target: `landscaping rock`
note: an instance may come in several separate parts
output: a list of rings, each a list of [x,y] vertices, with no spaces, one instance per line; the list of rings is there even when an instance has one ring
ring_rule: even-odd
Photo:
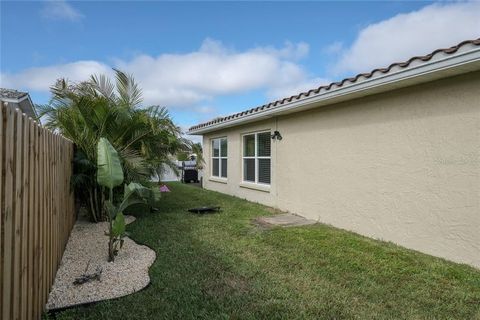
[[[125,296],[140,290],[149,284],[150,280],[148,273],[149,268],[153,263],[156,257],[155,252],[146,246],[140,245],[127,237],[114,262],[108,262],[108,238],[105,234],[108,229],[108,222],[94,223],[79,220],[74,226],[53,285],[46,307],[49,310]],[[75,279],[86,273],[92,273],[101,268],[102,272],[99,281],[92,281],[79,285],[74,285]],[[131,216],[126,216],[126,224],[131,223],[136,219]],[[88,264],[88,271],[85,270]]]

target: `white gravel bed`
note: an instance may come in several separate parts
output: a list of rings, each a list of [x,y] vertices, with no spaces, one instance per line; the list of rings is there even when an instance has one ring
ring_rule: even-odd
[[[108,222],[94,223],[82,221],[77,221],[69,239],[46,306],[48,310],[56,309],[81,304],[115,298],[127,295],[140,290],[148,285],[150,281],[148,273],[149,268],[153,263],[156,256],[154,251],[146,246],[140,245],[126,237],[123,247],[119,252],[113,263],[108,262],[108,238],[105,234],[108,229]],[[79,285],[73,285],[75,279],[85,273],[86,264],[89,264],[87,274],[95,273],[98,267],[103,268],[100,281],[95,280]],[[131,216],[126,216],[126,222],[131,223],[136,219]]]

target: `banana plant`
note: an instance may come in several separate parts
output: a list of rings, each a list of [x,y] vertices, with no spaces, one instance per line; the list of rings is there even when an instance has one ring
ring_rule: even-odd
[[[100,186],[108,189],[109,196],[105,203],[106,212],[108,213],[109,230],[107,234],[109,238],[108,253],[109,261],[114,261],[116,255],[123,245],[125,235],[127,237],[125,219],[123,212],[125,209],[134,204],[147,204],[155,208],[160,196],[160,191],[154,188],[150,189],[145,187],[138,183],[132,183],[125,185],[122,199],[118,206],[114,204],[113,190],[123,184],[124,176],[119,156],[117,152],[107,139],[101,138],[98,143],[97,148],[97,181]]]

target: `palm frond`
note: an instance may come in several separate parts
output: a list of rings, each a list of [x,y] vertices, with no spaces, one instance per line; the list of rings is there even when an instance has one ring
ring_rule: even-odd
[[[138,151],[131,149],[126,149],[120,150],[119,154],[123,162],[123,166],[125,173],[127,182],[136,181],[142,181],[150,177],[150,173],[147,164],[142,156]]]
[[[94,90],[102,96],[110,100],[116,99],[115,98],[115,87],[114,85],[107,76],[103,75],[91,75],[90,80],[90,84]]]
[[[117,69],[114,69],[116,78],[116,86],[118,94],[118,100],[119,104],[125,107],[130,108],[135,108],[139,106],[143,100],[142,96],[142,92],[132,76],[125,73]]]

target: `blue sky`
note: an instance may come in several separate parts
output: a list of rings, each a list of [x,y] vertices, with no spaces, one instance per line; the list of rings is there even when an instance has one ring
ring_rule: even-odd
[[[111,73],[111,67],[116,67],[133,74],[144,89],[145,104],[167,105],[176,122],[184,128],[202,121],[255,106],[336,80],[417,55],[425,54],[439,47],[451,46],[465,39],[480,37],[480,2],[474,2],[252,2],[158,2],[122,1],[47,2],[1,1],[1,86],[30,92],[35,103],[48,102],[48,88],[57,77],[66,77],[74,81],[85,79],[90,73]]]

